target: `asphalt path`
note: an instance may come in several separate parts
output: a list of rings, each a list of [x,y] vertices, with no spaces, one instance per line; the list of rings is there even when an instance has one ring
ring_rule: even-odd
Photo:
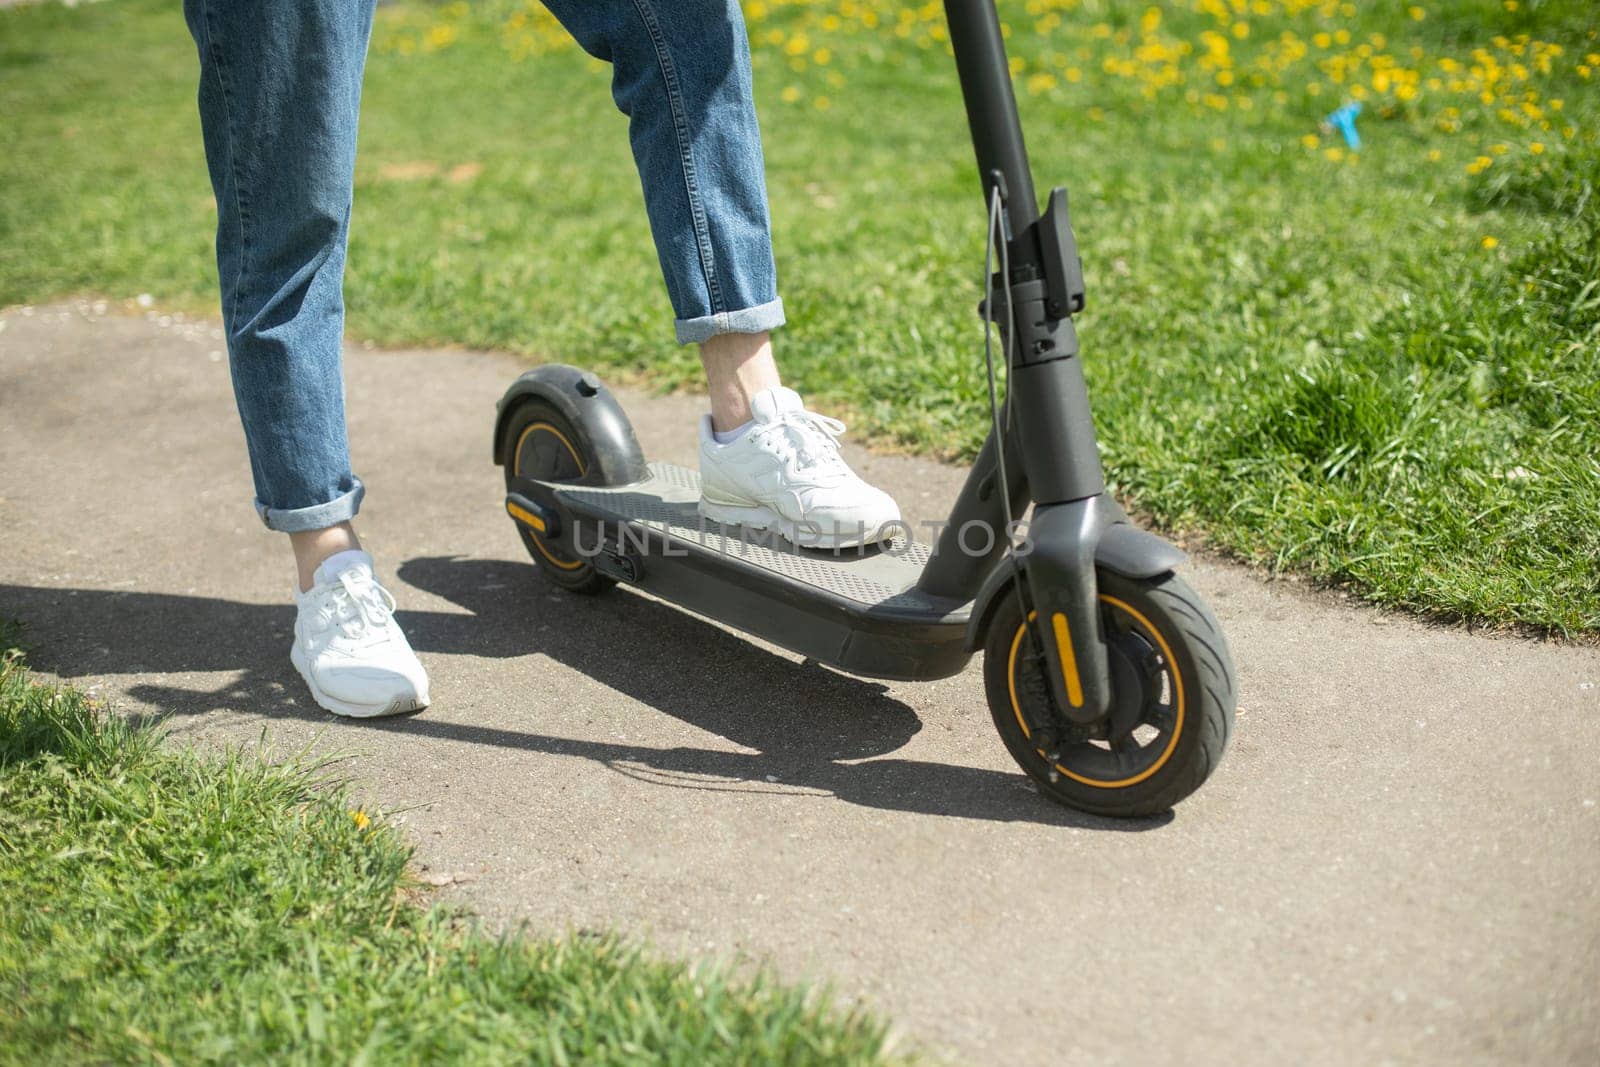
[[[589,600],[558,593],[534,573],[501,506],[500,472],[489,459],[493,404],[520,365],[504,355],[350,348],[347,371],[354,462],[370,489],[359,525],[431,675],[434,706],[421,715],[372,723],[339,722],[315,708],[289,663],[291,570],[286,547],[256,521],[218,326],[77,302],[0,312],[0,612],[27,622],[35,665],[103,696],[130,715],[163,715],[175,740],[351,754],[346,773],[408,829],[425,875],[498,927],[623,929],[676,954],[768,960],[789,977],[825,979],[892,1018],[906,1041],[961,1062],[1590,1063],[1600,1060],[1600,658],[1593,648],[1474,634],[1379,611],[1204,557],[1184,569],[1223,621],[1240,671],[1241,701],[1234,742],[1212,781],[1169,816],[1127,824],[1079,815],[1043,800],[1010,761],[988,721],[978,664],[942,683],[882,684],[837,674],[626,590]],[[943,515],[962,472],[933,462],[846,450],[916,521]],[[619,391],[651,456],[692,464],[697,399]]]

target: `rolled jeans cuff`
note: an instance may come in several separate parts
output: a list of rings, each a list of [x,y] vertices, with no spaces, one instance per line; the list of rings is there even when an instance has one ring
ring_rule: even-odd
[[[352,477],[353,487],[347,492],[328,502],[297,509],[270,509],[257,498],[254,505],[264,524],[271,530],[288,533],[325,529],[353,519],[358,513],[364,493],[364,484],[357,478]]]
[[[679,344],[699,343],[719,335],[731,333],[763,333],[781,326],[786,322],[781,297],[766,303],[730,312],[721,312],[695,318],[675,320],[676,337]]]

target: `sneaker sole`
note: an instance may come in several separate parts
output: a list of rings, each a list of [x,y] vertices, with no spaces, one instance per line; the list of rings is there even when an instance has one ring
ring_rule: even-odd
[[[424,692],[417,697],[402,697],[388,703],[371,705],[351,703],[329,696],[316,684],[308,668],[302,661],[298,644],[291,650],[291,661],[310,691],[316,703],[325,710],[342,717],[355,718],[374,718],[419,711],[427,707],[429,703],[428,693]]]
[[[757,530],[771,530],[800,547],[833,550],[874,543],[887,539],[881,528],[871,532],[860,530],[847,533],[822,533],[780,515],[769,508],[758,505],[750,506],[715,503],[702,498],[698,506],[699,513],[706,518],[725,525],[738,525]]]

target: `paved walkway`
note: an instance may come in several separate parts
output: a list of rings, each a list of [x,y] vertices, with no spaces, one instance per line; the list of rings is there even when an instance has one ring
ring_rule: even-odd
[[[167,714],[177,736],[252,744],[265,728],[275,748],[352,752],[354,779],[406,823],[431,874],[471,876],[446,890],[496,923],[615,928],[651,934],[667,951],[769,957],[789,976],[826,976],[888,1013],[911,1038],[969,1063],[1596,1062],[1600,1035],[1600,653],[1424,626],[1203,560],[1187,570],[1229,629],[1243,700],[1233,747],[1212,782],[1168,819],[1126,825],[1079,816],[1042,801],[1006,757],[985,711],[978,668],[938,684],[886,685],[835,675],[623,590],[592,601],[553,593],[531,571],[507,518],[489,443],[493,403],[519,366],[507,357],[457,352],[351,352],[349,386],[355,461],[370,490],[362,530],[401,601],[406,628],[433,672],[434,707],[420,716],[365,725],[333,721],[313,707],[286,659],[291,623],[287,553],[249,509],[247,468],[215,325],[104,313],[79,304],[0,312],[0,613],[27,620],[36,663],[138,712]],[[920,519],[941,514],[961,475],[936,463],[855,453],[852,458]],[[691,462],[695,400],[623,394],[650,453]]]

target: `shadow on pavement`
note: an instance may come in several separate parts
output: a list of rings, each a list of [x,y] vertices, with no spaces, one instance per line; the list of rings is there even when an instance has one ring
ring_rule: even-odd
[[[400,580],[462,606],[469,613],[401,611],[400,620],[417,651],[504,659],[540,654],[634,700],[754,751],[745,753],[689,747],[659,748],[442,721],[424,714],[364,722],[364,729],[592,760],[618,773],[660,785],[703,790],[830,796],[867,808],[1122,831],[1150,830],[1168,823],[1172,815],[1136,821],[1102,819],[1061,807],[1040,797],[1020,771],[1013,773],[924,761],[881,758],[904,746],[923,726],[915,713],[882,685],[778,656],[709,623],[625,590],[587,599],[555,590],[527,563],[430,556],[409,561],[399,568]],[[35,667],[65,676],[233,671],[238,677],[219,690],[141,683],[126,689],[132,697],[159,708],[164,719],[223,710],[320,723],[332,718],[311,703],[287,658],[295,613],[289,605],[252,605],[206,597],[0,584],[0,612],[23,620],[48,642],[29,656]],[[511,690],[504,699],[539,704],[548,694]],[[986,711],[972,726],[989,730]]]

